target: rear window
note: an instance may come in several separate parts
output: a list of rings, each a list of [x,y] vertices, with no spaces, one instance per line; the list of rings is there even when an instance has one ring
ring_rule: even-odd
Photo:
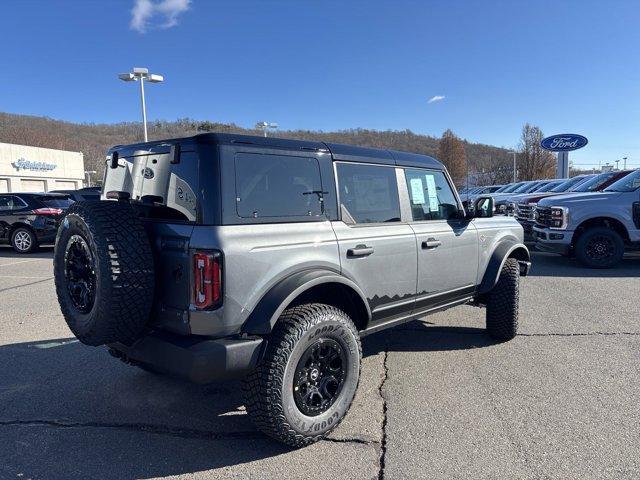
[[[240,153],[235,156],[236,184],[236,209],[239,216],[245,218],[280,217],[318,216],[322,214],[321,196],[322,192],[320,169],[317,159],[309,157]]]
[[[395,168],[368,165],[339,163],[337,169],[340,201],[343,212],[343,220],[358,223],[400,222],[400,209]],[[344,210],[352,219],[344,219]]]
[[[42,203],[47,207],[52,208],[60,208],[65,209],[69,207],[73,202],[71,199],[67,198],[60,199],[52,198],[41,198]]]

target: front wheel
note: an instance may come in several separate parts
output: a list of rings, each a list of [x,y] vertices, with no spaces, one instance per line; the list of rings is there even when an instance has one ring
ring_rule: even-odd
[[[280,317],[269,340],[264,358],[257,368],[245,381],[246,409],[256,427],[264,433],[290,446],[299,447],[313,443],[325,437],[338,425],[348,411],[358,386],[360,371],[361,347],[357,331],[350,318],[342,311],[334,307],[322,304],[306,304],[287,309]]]
[[[512,258],[507,258],[503,266],[497,283],[489,293],[486,306],[486,327],[489,334],[492,338],[499,340],[508,340],[512,339],[516,336],[518,327],[519,291],[519,265],[516,259]]]
[[[602,227],[590,228],[580,236],[577,241],[575,247],[576,258],[584,265],[590,268],[610,268],[616,265],[622,260],[624,253],[624,241],[618,233],[608,228]]]

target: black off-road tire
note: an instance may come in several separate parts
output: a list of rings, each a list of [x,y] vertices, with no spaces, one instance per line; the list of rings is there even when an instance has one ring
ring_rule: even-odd
[[[322,439],[334,430],[347,413],[357,389],[360,375],[361,347],[358,333],[351,319],[342,311],[332,306],[321,304],[305,304],[285,310],[278,321],[270,338],[264,357],[256,370],[247,377],[245,384],[246,409],[255,426],[264,433],[290,446],[302,447]],[[300,358],[319,341],[335,341],[343,348],[346,356],[346,377],[341,389],[328,409],[320,414],[309,416],[302,413],[294,397],[293,382]]]
[[[117,342],[130,344],[138,338],[143,331],[150,315],[154,292],[154,264],[149,240],[141,222],[129,204],[120,202],[101,201],[97,202],[77,202],[70,207],[58,231],[54,255],[54,274],[57,295],[63,315],[70,329],[82,343],[94,346]],[[69,246],[73,242],[85,242],[90,255],[90,263],[94,279],[94,299],[90,307],[80,309],[72,298],[70,284],[66,271],[66,259]]]
[[[519,265],[516,259],[508,257],[503,266],[497,283],[487,296],[486,309],[486,326],[488,334],[493,338],[499,340],[508,340],[512,339],[516,336],[518,327],[519,291]]]
[[[602,269],[615,267],[622,260],[625,248],[624,241],[620,235],[615,231],[609,228],[603,227],[594,227],[587,230],[581,234],[575,244],[575,253],[576,257],[581,264],[590,268]],[[597,241],[598,238],[603,239],[607,248],[611,248],[609,256],[601,258],[596,258],[590,254],[590,242]]]
[[[25,254],[32,253],[38,250],[38,241],[34,232],[29,227],[17,227],[11,234],[10,243],[14,250],[15,251],[20,254]],[[26,240],[28,242],[28,246],[24,245]]]

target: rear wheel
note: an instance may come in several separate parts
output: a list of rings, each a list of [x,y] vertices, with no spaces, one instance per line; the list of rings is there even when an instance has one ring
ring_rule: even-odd
[[[99,345],[117,342],[131,344],[143,331],[151,310],[154,287],[154,267],[150,244],[143,226],[130,205],[121,202],[77,202],[70,207],[59,229],[54,254],[54,274],[57,294],[62,312],[69,327],[80,341],[89,345]]]
[[[576,258],[584,265],[591,268],[610,268],[615,266],[622,260],[624,253],[624,242],[621,236],[614,230],[604,227],[596,227],[589,229],[580,235],[575,245],[575,250]]]
[[[507,258],[503,266],[497,283],[488,295],[486,306],[486,327],[490,336],[498,340],[509,340],[515,337],[517,333],[518,325],[519,293],[519,265],[516,259],[512,258]]]
[[[25,253],[30,253],[36,250],[38,245],[36,236],[31,229],[24,227],[19,227],[12,233],[11,238],[11,244],[14,250],[18,253],[24,254]]]
[[[361,349],[358,333],[350,318],[342,311],[334,307],[321,304],[306,304],[286,310],[279,319],[269,340],[263,361],[245,382],[246,403],[247,411],[257,428],[266,434],[290,446],[301,447],[322,439],[338,425],[348,411],[358,386],[360,371]]]

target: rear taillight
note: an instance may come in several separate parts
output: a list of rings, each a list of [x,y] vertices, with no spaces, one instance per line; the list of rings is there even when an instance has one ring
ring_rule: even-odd
[[[213,253],[203,253],[199,252],[194,254],[194,303],[197,309],[207,309],[218,305],[221,301],[222,286],[221,279],[222,275],[221,262],[221,255],[219,252]]]
[[[58,208],[51,208],[47,207],[45,208],[41,208],[35,209],[34,208],[33,213],[39,215],[61,215],[63,212],[63,210]]]

